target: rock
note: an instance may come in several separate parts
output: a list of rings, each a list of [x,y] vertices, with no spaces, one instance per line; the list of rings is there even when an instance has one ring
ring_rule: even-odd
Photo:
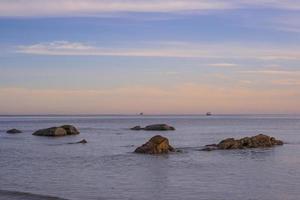
[[[205,146],[205,148],[201,150],[205,150],[207,151],[219,149],[223,150],[232,149],[236,149],[255,148],[259,148],[272,147],[278,145],[283,145],[283,142],[279,140],[277,140],[273,137],[268,136],[266,135],[261,134],[251,137],[245,137],[241,139],[237,140],[233,138],[228,138],[224,140],[222,140],[219,144],[209,145]]]
[[[162,131],[175,130],[175,128],[166,124],[153,124],[155,125],[150,125],[145,127],[144,129],[150,131]]]
[[[63,125],[65,126],[57,127],[53,127],[45,129],[42,129],[37,131],[33,133],[33,135],[40,136],[61,136],[72,135],[76,135],[80,133],[74,126],[70,125]]]
[[[73,126],[71,125],[64,125],[60,127],[64,129],[65,129],[67,133],[67,135],[76,135],[81,133]]]
[[[17,129],[11,129],[9,130],[5,133],[12,134],[22,133],[23,132]]]
[[[86,144],[88,142],[84,139],[78,142],[75,143],[77,144]]]
[[[136,126],[132,128],[130,129],[132,130],[142,130],[144,129],[140,126]]]
[[[131,128],[131,130],[139,130],[154,131],[166,131],[175,130],[175,128],[166,124],[152,124],[154,125],[150,125],[143,128],[139,126],[134,126],[136,127]]]
[[[220,149],[235,149],[242,148],[242,146],[240,140],[236,140],[233,138],[230,138],[223,140],[216,146]]]
[[[66,144],[86,144],[88,142],[84,139],[81,139],[83,140],[76,142],[72,142]]]
[[[155,135],[157,136],[152,137],[148,142],[139,147],[134,151],[135,153],[150,154],[166,154],[170,152],[174,152],[176,150],[169,144],[169,140],[166,138],[159,135]]]
[[[33,135],[38,136],[53,136],[51,137],[58,136],[65,136],[67,135],[67,131],[63,128],[57,127],[50,127],[52,128],[42,129],[37,131],[33,133]]]
[[[207,145],[202,149],[200,150],[205,151],[211,151],[219,149],[217,148],[219,147],[215,144],[210,144],[212,145]]]

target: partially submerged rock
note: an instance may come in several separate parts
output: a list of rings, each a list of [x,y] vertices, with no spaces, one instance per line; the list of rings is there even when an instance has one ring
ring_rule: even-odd
[[[48,136],[52,137],[59,136],[74,135],[79,134],[79,132],[74,126],[70,125],[63,125],[65,126],[57,127],[53,127],[45,129],[41,129],[33,133],[33,135],[40,136]]]
[[[88,142],[84,139],[81,139],[83,140],[76,142],[72,142],[66,144],[86,144]]]
[[[5,133],[12,134],[22,133],[22,131],[17,129],[16,129],[11,129],[9,130]]]
[[[65,129],[58,127],[50,127],[52,128],[42,129],[41,129],[33,133],[33,135],[38,136],[53,136],[51,137],[58,136],[63,136],[67,135],[67,133]]]
[[[139,130],[154,131],[169,131],[173,130],[171,131],[175,130],[175,128],[166,124],[152,124],[154,125],[150,125],[143,128],[140,126],[136,126],[130,129],[133,130]]]
[[[209,144],[211,145],[207,145],[202,149],[200,150],[204,151],[211,151],[219,149],[218,148],[217,144]]]
[[[136,126],[132,128],[130,129],[132,130],[142,130],[144,129],[140,126]]]
[[[278,145],[283,145],[283,143],[281,140],[277,140],[273,137],[268,136],[266,135],[261,134],[251,137],[245,137],[241,139],[238,140],[233,138],[228,138],[224,140],[223,140],[218,144],[206,145],[204,149],[201,150],[208,151],[220,149],[223,150],[233,149],[237,149],[256,148],[261,148],[272,147]]]
[[[157,136],[152,137],[148,142],[139,147],[134,151],[135,153],[150,154],[166,154],[170,152],[174,152],[176,150],[169,144],[169,140],[166,138],[159,135],[155,135]]]
[[[88,142],[84,139],[78,142],[75,143],[77,144],[86,144]]]

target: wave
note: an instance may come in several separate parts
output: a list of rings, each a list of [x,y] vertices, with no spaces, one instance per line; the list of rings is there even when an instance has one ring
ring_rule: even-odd
[[[24,192],[14,191],[0,190],[0,200],[67,200],[67,199],[51,196],[46,195],[42,195],[30,193]]]

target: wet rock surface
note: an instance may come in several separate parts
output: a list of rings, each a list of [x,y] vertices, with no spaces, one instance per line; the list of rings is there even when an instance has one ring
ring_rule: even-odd
[[[135,153],[150,154],[166,154],[170,152],[174,152],[176,150],[169,144],[169,140],[166,138],[159,135],[155,135],[157,136],[152,137],[148,142],[139,147],[134,151]]]
[[[38,136],[47,136],[51,137],[62,136],[71,135],[75,135],[79,134],[79,132],[74,126],[70,125],[63,125],[65,126],[58,127],[54,127],[43,129],[41,129],[33,133],[33,135]]]
[[[228,138],[224,140],[217,144],[206,145],[202,150],[206,151],[219,150],[239,149],[256,148],[264,148],[271,147],[279,145],[283,145],[283,142],[274,138],[263,134],[261,134],[251,137],[245,137],[241,139]]]
[[[59,128],[61,128],[65,129],[67,133],[67,135],[76,135],[81,133],[73,126],[71,125],[64,125]]]

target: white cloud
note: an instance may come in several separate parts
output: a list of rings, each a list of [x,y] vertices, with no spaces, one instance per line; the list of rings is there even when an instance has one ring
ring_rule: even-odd
[[[270,8],[292,10],[300,10],[300,2],[296,0],[224,0],[0,0],[0,16],[79,16],[88,16],[108,13],[125,12],[174,12],[197,11],[218,10],[259,8]]]
[[[251,44],[226,43],[224,44],[200,44],[180,42],[162,43],[148,43],[138,44],[141,46],[133,47],[122,47],[116,48],[99,47],[77,42],[59,41],[46,43],[41,43],[25,46],[20,46],[16,49],[18,53],[37,55],[68,56],[116,56],[139,57],[166,57],[189,58],[219,58],[242,59],[276,60],[300,60],[300,49],[295,47],[282,47],[266,46]],[[221,66],[234,66],[234,64],[228,63],[216,63],[210,65]]]

